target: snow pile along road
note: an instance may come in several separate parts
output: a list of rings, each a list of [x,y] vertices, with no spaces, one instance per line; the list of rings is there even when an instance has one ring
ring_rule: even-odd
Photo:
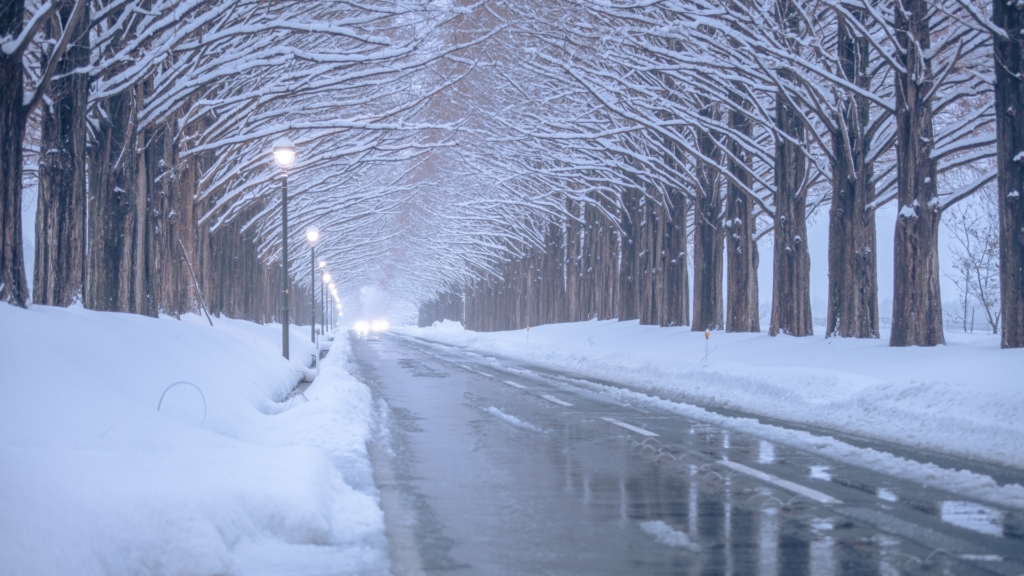
[[[506,356],[549,369],[564,370],[589,378],[608,380],[670,400],[737,410],[748,413],[1024,469],[1024,362],[1024,350],[1000,350],[998,336],[946,333],[948,345],[931,348],[890,348],[887,333],[879,340],[806,338],[713,332],[706,343],[704,334],[685,327],[640,326],[638,322],[596,321],[540,326],[525,330],[490,333],[465,332],[458,323],[447,321],[428,328],[405,328],[402,333],[441,343],[462,346],[479,353]],[[706,345],[711,354],[704,361]]]
[[[280,327],[217,318],[213,329],[202,318],[154,319],[133,315],[36,306],[26,311],[0,303],[0,381],[4,395],[0,407],[0,574],[308,574],[331,573],[386,574],[388,565],[384,526],[366,448],[372,422],[371,392],[347,373],[348,339],[340,337],[325,360],[323,372],[302,396],[287,398],[314,351],[307,328],[292,330],[292,362],[280,357]]]

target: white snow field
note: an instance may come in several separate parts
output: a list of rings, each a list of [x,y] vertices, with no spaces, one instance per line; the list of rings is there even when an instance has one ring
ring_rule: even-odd
[[[349,340],[340,336],[324,362],[322,373],[302,396],[287,398],[314,350],[307,327],[291,330],[292,362],[280,358],[281,327],[215,318],[213,329],[199,316],[154,319],[136,315],[34,306],[26,310],[0,303],[0,575],[63,574],[386,574],[389,570],[383,518],[366,449],[373,422],[371,393],[345,370]]]
[[[886,334],[879,340],[777,336],[712,332],[707,343],[711,353],[705,362],[705,334],[686,327],[641,326],[638,322],[594,321],[539,326],[526,330],[486,333],[467,332],[456,322],[446,321],[427,328],[401,328],[403,334],[445,344],[461,346],[477,353],[515,358],[543,368],[570,371],[586,378],[602,379],[625,385],[638,392],[595,387],[624,401],[657,405],[721,424],[750,429],[766,437],[819,450],[839,459],[918,479],[933,485],[955,485],[959,492],[1024,508],[1024,486],[997,486],[989,477],[967,472],[944,471],[926,463],[915,463],[873,450],[857,448],[830,438],[713,414],[693,405],[718,407],[944,453],[1024,470],[1024,350],[1000,350],[998,336],[946,332],[947,345],[933,348],[890,348]]]

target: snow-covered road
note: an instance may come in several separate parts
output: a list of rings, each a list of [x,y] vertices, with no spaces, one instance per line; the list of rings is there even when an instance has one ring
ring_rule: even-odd
[[[817,574],[915,573],[923,569],[952,574],[1019,574],[1024,572],[1024,515],[1012,500],[1021,481],[1012,470],[999,470],[999,482],[982,473],[949,471],[906,452],[900,457],[828,437],[721,414],[619,388],[397,335],[354,339],[352,368],[388,406],[386,432],[376,453],[387,462],[390,489],[380,486],[398,573],[541,574],[673,574],[678,573]],[[396,554],[396,534],[404,535],[413,543]]]

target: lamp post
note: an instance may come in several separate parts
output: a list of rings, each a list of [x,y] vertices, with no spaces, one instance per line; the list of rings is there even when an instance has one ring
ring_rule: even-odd
[[[327,284],[331,282],[331,276],[328,272],[324,272],[322,276],[321,288],[322,304],[326,305],[326,301],[324,297],[324,293]]]
[[[288,175],[287,171],[294,163],[296,155],[294,146],[289,139],[282,137],[275,141],[273,145],[273,153],[275,161],[282,171],[282,298],[282,353],[285,359],[289,359],[289,294],[288,251],[287,206],[288,193],[287,189]]]
[[[327,304],[324,298],[324,282],[322,278],[321,281],[321,333],[326,335],[327,325],[326,327],[327,314],[326,310]],[[328,273],[324,270],[327,264],[325,260],[320,260],[319,266],[324,275]]]
[[[319,230],[315,227],[310,226],[306,232],[306,236],[311,248],[311,286],[310,290],[311,298],[311,342],[316,343],[316,321],[315,286],[316,270],[315,245],[320,236]]]

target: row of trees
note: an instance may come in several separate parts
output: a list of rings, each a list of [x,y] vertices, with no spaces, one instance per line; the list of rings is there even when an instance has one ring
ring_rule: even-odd
[[[829,210],[828,335],[879,337],[876,233],[893,233],[896,250],[892,345],[933,345],[943,342],[937,240],[942,214],[983,189],[997,204],[1003,346],[1024,346],[1024,229],[1020,3],[955,0],[664,0],[659,2],[358,0],[343,3],[203,0],[13,0],[0,9],[0,71],[9,88],[0,95],[0,298],[17,306],[28,303],[20,215],[24,166],[36,176],[39,199],[33,301],[150,314],[195,310],[201,289],[215,310],[262,320],[274,317],[282,254],[280,172],[270,167],[269,143],[285,134],[296,143],[300,160],[289,172],[292,259],[305,252],[304,229],[317,224],[324,237],[318,249],[344,294],[370,284],[417,303],[449,291],[465,295],[466,323],[486,329],[595,317],[637,318],[646,323],[744,331],[761,329],[758,295],[759,240],[771,239],[772,295],[769,332],[811,334],[807,217],[816,210]],[[891,202],[900,216],[894,231],[876,231],[874,213]],[[297,289],[310,286],[308,273],[297,273]]]
[[[271,164],[270,143],[283,134],[296,140],[301,160],[291,171],[292,261],[308,262],[304,228],[319,224],[327,237],[373,229],[382,209],[394,204],[377,186],[341,195],[332,187],[360,166],[424,153],[422,131],[445,127],[409,125],[404,117],[454,78],[434,79],[424,70],[464,47],[423,48],[464,16],[458,11],[417,1],[304,2],[197,0],[10,0],[0,6],[0,108],[0,300],[25,307],[30,295],[22,251],[24,228],[21,218],[22,188],[36,188],[38,200],[31,302],[62,307],[79,301],[91,309],[154,315],[198,311],[204,300],[212,312],[263,321],[275,320],[282,305],[280,172]],[[362,285],[350,275],[338,274],[375,249],[367,243],[361,249],[321,247],[344,291]],[[293,266],[292,308],[302,320],[309,317],[309,272]],[[333,211],[348,229],[325,219]]]
[[[899,2],[804,0],[714,0],[652,3],[572,1],[509,6],[504,14],[511,29],[504,48],[521,56],[517,64],[482,76],[474,88],[499,104],[486,117],[506,134],[503,139],[491,137],[473,161],[500,175],[502,196],[488,189],[492,204],[531,204],[514,228],[524,231],[474,270],[483,280],[448,285],[466,296],[466,324],[481,329],[499,329],[582,317],[567,310],[586,309],[590,317],[640,318],[642,322],[666,325],[691,323],[694,330],[759,331],[758,239],[771,235],[773,277],[770,334],[808,335],[812,332],[806,223],[809,211],[829,208],[827,335],[873,338],[879,337],[875,210],[891,201],[897,204],[891,345],[935,345],[943,342],[938,239],[942,214],[979,190],[990,190],[998,208],[1003,347],[1024,347],[1024,229],[1021,101],[1021,5],[1001,2],[986,5],[965,0],[918,0]],[[544,283],[563,285],[565,305],[544,301]],[[548,249],[551,225],[560,229],[567,256]],[[693,262],[692,320],[688,319],[686,267],[679,260]],[[546,258],[565,263],[562,276],[550,273]],[[508,106],[525,92],[534,106]]]

